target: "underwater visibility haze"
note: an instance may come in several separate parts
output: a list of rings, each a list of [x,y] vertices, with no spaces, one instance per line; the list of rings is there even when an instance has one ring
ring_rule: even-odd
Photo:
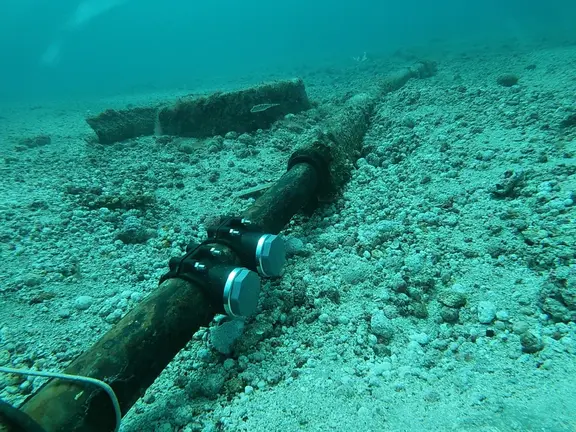
[[[0,0],[0,430],[38,430],[22,423],[23,415],[49,431],[198,432],[359,431],[575,432],[576,424],[576,1],[536,1],[216,0]]]
[[[295,0],[288,2],[218,0],[207,2],[171,0],[86,0],[82,2],[74,0],[4,0],[0,17],[0,51],[2,68],[0,72],[0,96],[12,98],[85,93],[98,94],[151,86],[185,86],[195,79],[216,76],[226,78],[268,70],[293,68],[362,55],[363,51],[378,55],[439,40],[452,44],[513,38],[521,43],[539,37],[558,38],[574,32],[575,3],[567,0],[539,1],[501,1],[463,2],[454,0],[397,2],[362,0],[352,2]]]

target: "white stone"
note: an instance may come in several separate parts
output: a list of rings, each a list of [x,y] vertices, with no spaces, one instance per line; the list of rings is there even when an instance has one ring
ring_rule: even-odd
[[[491,302],[487,301],[482,301],[478,303],[477,311],[478,319],[480,323],[485,324],[490,324],[495,319],[496,315],[496,309],[495,305]]]
[[[74,303],[75,308],[79,310],[87,310],[93,303],[93,298],[89,296],[85,295],[84,295],[77,297]]]

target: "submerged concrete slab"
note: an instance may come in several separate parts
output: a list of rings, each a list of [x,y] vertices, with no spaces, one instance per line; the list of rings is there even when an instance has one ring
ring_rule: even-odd
[[[161,109],[158,116],[160,128],[163,134],[200,138],[226,134],[231,131],[239,133],[251,132],[260,129],[266,129],[277,120],[290,113],[297,113],[310,108],[310,104],[305,89],[303,81],[299,79],[294,79],[259,85],[244,90],[212,94],[214,95],[180,99],[175,105]]]
[[[115,110],[109,109],[94,117],[86,118],[87,122],[97,135],[98,139],[101,144],[110,144],[123,141],[141,136],[152,135],[154,131],[157,113],[157,108],[152,107],[136,108],[121,110]]]
[[[138,107],[122,110],[107,110],[94,117],[86,118],[87,122],[95,132],[100,143],[109,144],[143,136],[156,134],[200,138],[223,135],[231,131],[243,133],[267,128],[290,112],[294,114],[310,108],[310,103],[308,99],[303,81],[299,78],[263,84],[238,91],[216,93],[211,95],[183,97],[174,103],[164,104],[160,107]]]

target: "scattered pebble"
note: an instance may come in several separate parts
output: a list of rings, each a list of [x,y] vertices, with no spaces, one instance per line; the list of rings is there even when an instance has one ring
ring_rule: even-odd
[[[523,321],[517,321],[513,323],[512,329],[515,334],[520,335],[524,334],[525,333],[529,330],[529,324]]]
[[[523,352],[531,354],[535,353],[543,349],[544,345],[540,337],[535,334],[531,331],[527,331],[522,334],[520,338],[521,343]]]
[[[1,349],[3,350],[0,350],[0,366],[5,366],[9,364],[11,357],[11,355],[9,351],[5,349]]]
[[[497,77],[497,83],[502,86],[506,87],[510,87],[518,83],[519,79],[520,78],[516,75],[512,74],[504,74]]]
[[[122,316],[122,311],[118,309],[116,309],[108,315],[107,315],[105,319],[106,321],[107,322],[111,324],[115,324],[121,320]]]
[[[71,315],[71,310],[67,308],[62,308],[57,311],[57,314],[59,318],[66,319],[70,317]]]
[[[383,339],[387,341],[391,339],[394,333],[394,329],[390,319],[385,315],[383,311],[376,311],[372,316],[370,322],[370,326],[372,333],[383,338]]]
[[[487,301],[480,301],[477,307],[478,321],[482,324],[489,324],[493,322],[496,317],[496,309],[495,305],[491,302]]]
[[[410,339],[416,342],[421,345],[425,345],[429,343],[431,341],[430,340],[429,336],[425,333],[418,333],[410,336]]]
[[[74,303],[75,308],[79,310],[86,310],[90,308],[90,307],[93,303],[93,298],[89,296],[85,295],[77,297]]]
[[[451,307],[443,306],[440,311],[440,314],[443,321],[449,323],[455,323],[458,321],[459,317],[459,310]]]
[[[464,293],[453,290],[447,290],[441,291],[438,295],[438,301],[446,306],[453,308],[460,308],[466,305],[466,297]]]

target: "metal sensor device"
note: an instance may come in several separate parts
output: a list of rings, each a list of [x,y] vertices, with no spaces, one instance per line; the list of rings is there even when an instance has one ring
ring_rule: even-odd
[[[208,235],[217,241],[230,246],[239,254],[243,264],[248,268],[257,272],[264,277],[279,277],[286,260],[285,244],[283,239],[277,235],[264,233],[260,232],[257,226],[253,224],[248,220],[243,218],[229,218],[216,227],[212,227],[208,229]]]
[[[242,236],[242,243],[247,244],[248,250],[252,251],[256,271],[264,277],[279,277],[286,260],[285,244],[283,239],[276,235],[270,234],[247,233]]]
[[[256,273],[245,268],[235,268],[229,272],[223,288],[223,301],[224,309],[228,315],[236,317],[244,317],[252,315],[256,310],[258,304],[260,289],[260,279]]]
[[[279,277],[286,259],[285,241],[278,235],[262,233],[258,226],[243,217],[226,217],[217,225],[208,228],[208,239],[199,244],[192,242],[186,247],[186,253],[183,257],[170,259],[169,265],[170,271],[161,278],[160,283],[169,278],[180,278],[198,284],[222,313],[235,317],[246,317],[254,313],[257,309],[261,283],[259,275],[265,277]]]

